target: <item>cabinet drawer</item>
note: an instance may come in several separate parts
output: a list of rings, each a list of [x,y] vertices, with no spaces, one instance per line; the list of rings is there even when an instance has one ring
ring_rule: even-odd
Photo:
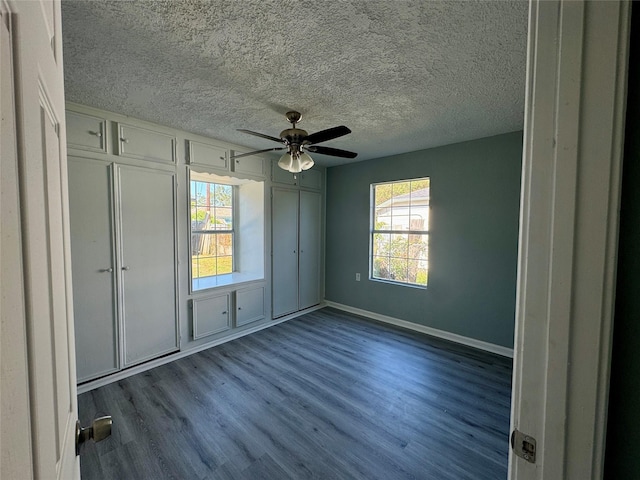
[[[212,167],[225,170],[228,170],[228,163],[227,150],[217,146],[192,141],[188,141],[188,163],[194,165],[200,165]]]
[[[263,158],[251,156],[234,159],[232,162],[232,167],[234,172],[242,173],[260,177],[264,176],[264,163]],[[235,151],[233,152],[237,154],[243,153],[245,152]]]
[[[97,152],[106,153],[106,131],[106,120],[93,116],[70,111],[66,111],[66,122],[67,144],[69,148],[72,148]]]
[[[119,123],[118,128],[119,139],[117,139],[118,151],[118,155],[132,158],[148,160],[164,163],[175,163],[175,137],[171,135],[138,127]]]
[[[317,170],[309,169],[311,170],[304,171],[299,174],[299,185],[302,187],[306,187],[312,189],[320,190],[322,186],[322,172]]]
[[[226,294],[218,296],[193,300],[193,338],[198,339],[227,330],[231,328],[229,310],[229,294]]]
[[[239,290],[236,293],[236,326],[241,326],[256,321],[265,317],[264,306],[264,287],[258,287],[249,289]]]

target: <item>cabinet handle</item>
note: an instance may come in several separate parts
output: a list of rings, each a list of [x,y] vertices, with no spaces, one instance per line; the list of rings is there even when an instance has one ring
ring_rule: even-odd
[[[100,269],[99,272],[104,273],[109,273],[113,272],[113,268],[109,267],[111,268]]]
[[[90,131],[89,133],[92,135],[96,135],[95,136],[100,138],[101,136],[102,138],[102,133],[98,131],[94,132]]]
[[[238,310],[242,310],[242,308],[240,307],[238,307]]]
[[[220,156],[219,159],[221,160],[225,160],[225,157],[224,156]]]
[[[123,266],[122,269],[123,271],[127,271],[131,269],[130,268],[129,266]]]
[[[121,142],[125,143],[129,143],[129,139],[122,137],[120,138]]]
[[[229,312],[225,311],[224,311],[220,314],[225,315]]]

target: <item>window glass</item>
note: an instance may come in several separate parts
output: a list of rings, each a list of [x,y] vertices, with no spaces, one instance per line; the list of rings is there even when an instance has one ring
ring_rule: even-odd
[[[428,279],[429,198],[430,178],[419,178],[409,180],[372,184],[371,189],[372,206],[370,248],[370,278],[373,279],[420,286],[426,286]]]
[[[234,213],[233,186],[198,180],[190,180],[191,230],[192,280],[233,273],[234,246]]]

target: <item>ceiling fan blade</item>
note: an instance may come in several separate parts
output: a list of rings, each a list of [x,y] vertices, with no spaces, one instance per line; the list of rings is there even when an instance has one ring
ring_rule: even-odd
[[[235,159],[247,156],[253,155],[270,151],[283,150],[287,149],[284,147],[274,147],[276,148],[272,148],[255,151],[230,156],[230,159]]]
[[[279,143],[283,143],[283,140],[279,138],[256,132],[244,129],[238,129],[238,131],[252,135],[267,139],[278,142]]]
[[[351,133],[351,130],[345,126],[339,126],[331,128],[314,133],[309,135],[303,139],[303,143],[312,144],[320,143],[343,136]]]
[[[313,153],[317,153],[327,155],[340,157],[347,158],[355,158],[357,155],[357,153],[339,149],[329,147],[319,146],[309,146],[305,149]]]

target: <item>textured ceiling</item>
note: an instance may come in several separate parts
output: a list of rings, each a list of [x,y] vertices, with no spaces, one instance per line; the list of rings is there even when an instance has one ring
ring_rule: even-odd
[[[256,149],[269,148],[278,144],[235,131],[240,127],[275,136],[288,125],[283,113],[294,108],[304,114],[300,126],[310,133],[344,123],[353,133],[322,145],[359,152],[358,161],[519,130],[523,127],[524,90],[528,3],[522,1],[322,0],[104,1],[62,1],[66,99]],[[348,160],[314,154],[316,162],[326,166],[337,165]]]

